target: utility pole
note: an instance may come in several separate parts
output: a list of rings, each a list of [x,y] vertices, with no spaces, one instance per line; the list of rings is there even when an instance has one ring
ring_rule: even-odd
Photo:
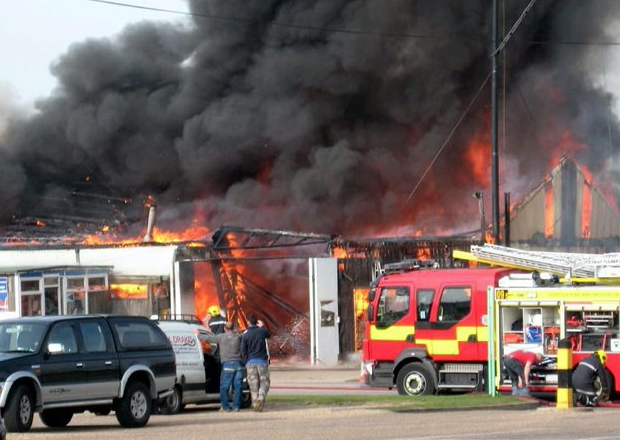
[[[491,87],[492,91],[491,104],[491,174],[492,196],[492,212],[493,234],[495,241],[499,244],[499,237],[500,233],[499,228],[499,186],[498,133],[498,86],[499,56],[512,36],[535,4],[537,0],[531,0],[525,8],[515,23],[500,43],[499,38],[499,0],[493,0],[492,21],[492,80]]]
[[[477,191],[472,194],[474,198],[478,199],[479,205],[480,227],[480,245],[484,245],[486,241],[486,224],[484,210],[484,206],[483,191]]]
[[[492,76],[491,87],[492,91],[491,100],[491,174],[492,196],[492,212],[493,236],[496,243],[499,243],[499,171],[498,148],[498,91],[499,49],[499,0],[493,0],[492,35]]]

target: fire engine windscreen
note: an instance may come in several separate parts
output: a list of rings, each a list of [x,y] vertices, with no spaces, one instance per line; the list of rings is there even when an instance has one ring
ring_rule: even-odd
[[[409,310],[410,298],[410,292],[408,287],[384,287],[381,291],[379,301],[377,320],[381,325],[392,325],[407,314]]]

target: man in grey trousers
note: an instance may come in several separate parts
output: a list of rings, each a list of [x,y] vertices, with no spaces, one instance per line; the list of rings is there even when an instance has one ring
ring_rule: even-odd
[[[264,407],[266,396],[268,392],[270,384],[269,365],[269,358],[266,340],[271,334],[262,321],[257,319],[257,315],[251,314],[248,316],[249,324],[241,339],[241,354],[246,363],[248,385],[249,385],[252,398],[253,409],[256,411],[262,411]]]

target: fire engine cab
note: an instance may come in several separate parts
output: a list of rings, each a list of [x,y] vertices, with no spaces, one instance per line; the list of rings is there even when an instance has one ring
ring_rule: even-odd
[[[499,279],[509,274],[513,270],[504,268],[450,269],[424,269],[420,261],[411,260],[385,266],[383,274],[371,288],[369,295],[368,319],[363,347],[365,381],[372,386],[397,387],[400,394],[409,395],[432,394],[441,389],[484,390],[488,355],[487,286],[498,286]]]

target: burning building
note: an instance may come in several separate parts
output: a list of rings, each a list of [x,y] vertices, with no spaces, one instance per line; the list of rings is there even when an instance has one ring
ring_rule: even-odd
[[[582,252],[608,252],[617,251],[620,241],[620,215],[617,209],[593,182],[591,172],[564,155],[558,164],[538,186],[511,209],[509,223],[511,244],[517,247],[525,247],[535,249]]]

